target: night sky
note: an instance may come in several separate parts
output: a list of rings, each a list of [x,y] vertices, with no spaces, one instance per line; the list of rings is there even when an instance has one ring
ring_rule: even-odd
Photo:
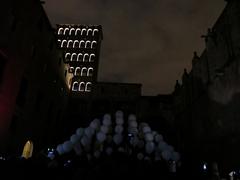
[[[184,68],[191,69],[191,62],[195,49],[200,55],[204,47],[204,40],[200,38],[201,35],[206,34],[207,28],[213,26],[223,9],[226,3],[222,0],[120,0],[46,0],[45,8],[52,24],[52,25],[65,23],[70,24],[99,24],[103,26],[103,34],[104,38],[102,44],[100,58],[99,76],[98,81],[104,81],[134,83],[141,83],[143,86],[143,95],[154,95],[168,93],[172,93],[176,79],[180,79]]]

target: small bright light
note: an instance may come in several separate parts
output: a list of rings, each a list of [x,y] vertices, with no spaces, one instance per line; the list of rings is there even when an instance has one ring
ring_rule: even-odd
[[[233,177],[235,175],[235,171],[233,171],[229,173],[229,176]]]
[[[204,171],[205,170],[207,170],[207,167],[205,163],[203,166]]]
[[[129,133],[128,136],[131,137],[133,135]]]

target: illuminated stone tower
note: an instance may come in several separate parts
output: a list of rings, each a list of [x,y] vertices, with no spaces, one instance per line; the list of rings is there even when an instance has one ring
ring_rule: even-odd
[[[62,51],[63,61],[66,67],[65,76],[67,85],[72,94],[81,95],[85,95],[89,93],[93,89],[94,85],[97,80],[99,59],[99,56],[101,41],[103,37],[102,34],[102,30],[101,26],[96,26],[92,25],[88,26],[85,25],[65,24],[63,25],[57,25],[57,36],[58,46]]]

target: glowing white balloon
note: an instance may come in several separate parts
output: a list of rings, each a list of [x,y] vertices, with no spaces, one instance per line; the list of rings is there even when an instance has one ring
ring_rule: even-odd
[[[139,141],[138,137],[133,137],[132,139],[131,137],[130,144],[134,147],[138,145]]]
[[[106,134],[100,131],[101,132],[98,132],[96,136],[98,141],[101,143],[105,141],[106,137]]]
[[[147,142],[145,146],[145,150],[147,154],[150,154],[154,151],[155,145],[153,142]]]
[[[120,117],[117,117],[116,120],[115,120],[117,125],[121,125],[124,124],[124,119]]]
[[[144,127],[148,127],[149,125],[147,123],[143,122],[142,123],[141,122],[139,126],[142,130]]]
[[[83,128],[79,128],[76,130],[76,134],[80,137],[82,137],[83,133],[84,133],[84,129]]]
[[[55,156],[53,152],[48,152],[48,156],[47,154],[48,158],[50,158],[52,161],[55,157]]]
[[[122,133],[124,129],[122,125],[118,125],[115,127],[115,131],[117,134],[121,134]]]
[[[81,141],[81,143],[85,148],[89,143],[90,145],[91,141],[88,136],[83,136],[80,141]]]
[[[81,143],[76,143],[73,148],[76,154],[79,156],[82,154],[82,148],[80,144]]]
[[[154,138],[155,140],[155,142],[160,143],[158,142],[163,141],[163,136],[160,134],[156,134]]]
[[[151,128],[148,126],[143,127],[143,131],[142,129],[143,133],[150,133],[151,132]]]
[[[135,135],[139,134],[138,133],[138,129],[134,127],[129,127],[128,130],[129,133]]]
[[[164,141],[160,141],[158,145],[158,149],[162,151],[166,150],[167,146],[168,146]]]
[[[102,127],[101,125],[100,131],[104,133],[105,134],[107,134],[109,131],[109,127],[104,125]]]
[[[63,145],[61,144],[59,144],[56,149],[56,150],[60,156],[61,155],[65,153],[64,152]]]
[[[159,134],[155,131],[152,131],[153,136],[155,137],[155,135]]]
[[[72,150],[73,146],[72,142],[70,141],[65,141],[63,144],[63,148],[65,152],[70,152]]]
[[[84,134],[90,138],[94,135],[95,131],[92,127],[87,127],[86,129],[85,127]]]
[[[124,114],[122,111],[118,110],[115,114],[116,119],[121,118],[123,118]]]
[[[96,130],[97,129],[99,128],[100,124],[100,120],[99,119],[95,119],[90,123],[90,127]]]
[[[109,114],[105,114],[103,117],[103,121],[106,120],[104,121],[111,122],[111,115]]]
[[[103,119],[103,125],[108,126],[110,126],[112,123],[111,118],[107,117],[108,118]]]
[[[130,121],[129,124],[130,127],[137,128],[138,124],[136,121]]]
[[[70,140],[72,143],[73,144],[77,143],[80,139],[80,136],[79,136],[75,134],[73,134],[70,138]]]
[[[131,113],[128,117],[128,122],[135,121],[136,121],[137,117],[136,119],[136,115],[132,114]]]
[[[153,141],[154,137],[153,137],[152,133],[146,133],[145,136],[145,141]]]
[[[170,152],[166,150],[165,149],[162,153],[162,158],[167,161],[170,160],[171,156],[171,152]]]
[[[120,145],[118,144],[122,143],[123,139],[123,136],[120,134],[115,134],[113,138],[113,141],[116,143],[114,144]]]

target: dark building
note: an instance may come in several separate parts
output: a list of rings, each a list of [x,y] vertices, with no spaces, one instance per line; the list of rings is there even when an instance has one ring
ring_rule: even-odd
[[[189,155],[194,158],[198,157],[204,159],[212,161],[217,161],[222,169],[230,169],[239,165],[239,156],[237,155],[240,149],[240,136],[239,125],[240,113],[239,109],[240,103],[240,93],[239,89],[240,79],[240,65],[239,67],[240,55],[240,2],[236,0],[229,0],[224,10],[213,27],[208,29],[207,35],[201,36],[205,39],[206,47],[200,57],[195,52],[192,62],[192,70],[188,73],[185,69],[182,79],[182,84],[176,83],[174,94],[175,106],[176,124],[181,141],[186,143],[180,143],[185,151],[189,150]]]
[[[54,32],[48,19],[44,11],[40,1],[29,0],[21,2],[15,0],[6,2],[1,8],[1,19],[3,19],[4,24],[1,29],[0,48],[0,62],[1,66],[0,71],[0,124],[1,152],[5,152],[7,147],[15,153],[21,152],[24,145],[27,140],[32,140],[36,149],[41,148],[52,141],[55,137],[58,124],[62,119],[66,103],[67,92],[65,89],[64,79],[59,78],[59,69],[61,69],[60,54],[56,46]]]

